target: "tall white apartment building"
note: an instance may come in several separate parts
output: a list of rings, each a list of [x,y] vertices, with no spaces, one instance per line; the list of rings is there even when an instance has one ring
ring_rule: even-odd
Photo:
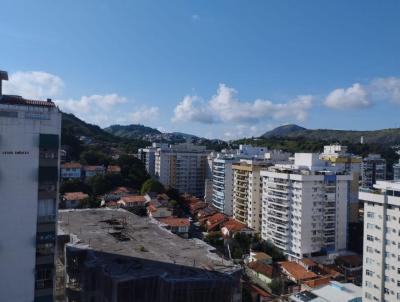
[[[362,159],[360,156],[356,156],[347,152],[347,146],[343,146],[338,144],[335,144],[324,146],[324,151],[321,155],[321,159],[329,161],[332,165],[336,167],[337,169],[346,171],[353,174],[353,178],[350,183],[349,198],[349,204],[348,215],[350,223],[354,223],[359,221],[359,198],[358,200],[359,183],[361,175],[361,167]]]
[[[263,186],[262,199],[262,226],[261,233],[262,239],[270,241],[283,252],[291,258],[297,259],[312,255],[319,252],[335,252],[346,249],[347,233],[347,220],[349,196],[349,187],[352,175],[339,171],[327,162],[319,159],[319,154],[307,153],[296,153],[294,165],[274,165],[261,172]]]
[[[208,153],[205,146],[198,146],[188,143],[183,143],[170,146],[169,148],[157,148],[155,155],[155,176],[160,182],[166,186],[170,186],[178,190],[182,193],[186,193],[194,195],[198,197],[203,197],[204,193],[207,159]]]
[[[232,165],[239,162],[239,159],[234,157],[224,156],[219,156],[213,160],[212,181],[213,190],[212,199],[212,205],[221,212],[232,217],[233,213],[233,189],[234,177],[232,167]]]
[[[166,149],[168,148],[168,144],[153,143],[152,146],[151,146],[144,148],[140,148],[138,151],[138,157],[143,163],[147,172],[148,172],[151,177],[155,177],[155,155],[157,151],[158,148]]]
[[[238,221],[244,224],[258,232],[261,230],[261,202],[262,184],[260,176],[261,169],[266,167],[269,165],[265,161],[249,160],[242,160],[239,163],[232,164],[233,176],[233,217]]]
[[[362,188],[372,188],[374,184],[378,181],[386,180],[386,171],[387,169],[386,164],[386,160],[378,154],[369,154],[368,157],[364,158],[362,162],[361,170],[362,174]]]
[[[59,157],[61,126],[61,113],[51,100],[45,101],[28,100],[17,96],[2,95],[0,90],[0,219],[1,223],[0,234],[0,271],[2,275],[0,283],[0,301],[27,302],[38,301],[53,301],[55,259],[54,255],[56,239],[56,219],[58,199]],[[6,73],[0,72],[2,79],[6,79]]]
[[[385,302],[400,301],[400,194],[400,182],[382,181],[377,181],[373,189],[362,189],[359,193],[360,200],[364,201],[364,234],[363,257],[363,301],[381,301]]]

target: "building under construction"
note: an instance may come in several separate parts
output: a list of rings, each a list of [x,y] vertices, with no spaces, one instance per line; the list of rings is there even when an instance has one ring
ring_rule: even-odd
[[[56,285],[56,296],[59,301],[118,302],[132,301],[143,302],[229,302],[241,301],[240,279],[241,268],[215,254],[212,247],[197,239],[183,239],[162,228],[158,223],[147,218],[142,218],[124,210],[98,209],[59,211],[58,254]]]

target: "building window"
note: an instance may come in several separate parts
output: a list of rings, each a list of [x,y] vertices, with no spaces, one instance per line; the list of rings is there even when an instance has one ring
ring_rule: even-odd
[[[48,266],[41,266],[36,268],[36,289],[41,289],[52,288],[53,286],[53,271],[52,267]]]
[[[6,111],[2,110],[1,112],[0,110],[0,117],[18,118],[18,112],[10,111]]]
[[[374,274],[375,273],[369,270],[366,270],[366,275],[369,276],[373,276]]]

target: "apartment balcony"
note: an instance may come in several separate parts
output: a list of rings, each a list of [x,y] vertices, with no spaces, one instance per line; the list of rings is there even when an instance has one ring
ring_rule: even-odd
[[[248,187],[247,183],[242,183],[236,182],[234,186],[235,188],[244,189],[242,190],[247,190],[248,188]]]
[[[247,205],[248,201],[247,202],[247,198],[242,197],[238,195],[235,195],[234,197],[234,201],[236,204]]]
[[[268,203],[267,207],[265,208],[281,212],[283,214],[287,215],[289,212],[289,206],[285,206],[277,204],[274,204]]]
[[[281,200],[286,201],[288,201],[289,197],[290,196],[285,195],[287,196],[284,196],[276,195],[268,193],[267,196],[267,198],[272,198]]]
[[[245,223],[243,224],[247,224],[247,215],[243,214],[240,212],[235,212],[234,214],[234,218],[240,222]]]
[[[284,222],[288,223],[289,219],[288,215],[283,215],[280,213],[276,211],[272,210],[268,210],[267,214],[269,215],[267,216],[272,216],[277,220]]]
[[[281,220],[280,220],[270,217],[267,218],[268,224],[276,225],[274,226],[279,227],[284,227],[284,228],[288,226],[288,223]]]
[[[277,199],[269,197],[266,199],[266,203],[268,204],[284,207],[288,208],[289,206],[289,202],[287,200]]]

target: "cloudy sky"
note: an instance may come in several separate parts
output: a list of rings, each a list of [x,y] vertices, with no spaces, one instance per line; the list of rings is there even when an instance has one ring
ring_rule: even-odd
[[[309,128],[376,129],[400,126],[400,0],[377,1],[359,0],[328,1],[322,0],[293,1],[177,0],[62,1],[40,0],[32,1],[6,0],[0,2],[0,69],[9,71],[10,79],[5,85],[5,92],[35,99],[53,98],[64,111],[71,112],[88,122],[101,125],[141,123],[165,131],[181,131],[207,137],[229,139],[246,136],[255,136],[282,124],[295,123]]]

